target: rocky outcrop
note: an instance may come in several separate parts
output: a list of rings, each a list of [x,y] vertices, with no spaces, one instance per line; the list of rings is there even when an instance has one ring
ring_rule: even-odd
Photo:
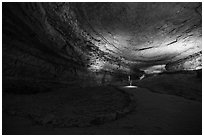
[[[168,63],[166,66],[166,70],[169,71],[174,71],[189,70],[197,70],[202,69],[202,52],[197,52],[199,53],[196,53],[185,58],[174,62],[172,63]]]

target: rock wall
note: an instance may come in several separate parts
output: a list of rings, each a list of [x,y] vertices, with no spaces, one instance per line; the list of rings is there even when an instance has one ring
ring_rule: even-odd
[[[136,76],[143,72],[136,71],[156,65],[167,65],[167,70],[174,71],[182,69],[187,70],[201,69],[201,48],[202,46],[201,41],[202,35],[201,31],[202,25],[201,23],[202,19],[201,15],[202,5],[199,3],[112,3],[63,3],[59,2],[55,3],[4,3],[2,5],[2,28],[3,33],[2,37],[3,69],[3,86],[9,89],[12,87],[20,90],[24,89],[37,87],[36,91],[41,87],[49,87],[60,83],[66,85],[79,85],[79,83],[85,83],[81,85],[91,85],[105,83],[117,78],[121,73],[123,77],[128,74]],[[194,56],[195,53],[199,53],[199,55]]]
[[[3,52],[3,75],[4,89],[10,89],[29,90],[25,87],[30,87],[32,89],[36,87],[36,90],[41,90],[41,88],[54,85],[50,83],[72,84],[82,82],[92,81],[92,86],[95,80],[94,75],[88,71],[86,66],[88,65],[90,50],[86,47],[92,44],[86,41],[86,36],[80,35],[84,32],[78,27],[77,21],[74,17],[73,12],[69,8],[69,3],[59,5],[62,3],[3,3]]]
[[[186,58],[170,63],[167,64],[165,68],[166,68],[167,71],[174,71],[189,70],[197,70],[202,69],[202,52],[203,51],[199,52],[190,56],[189,56]]]

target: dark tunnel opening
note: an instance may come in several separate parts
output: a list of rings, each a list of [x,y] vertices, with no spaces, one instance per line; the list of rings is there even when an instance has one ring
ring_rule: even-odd
[[[182,135],[202,134],[202,2],[196,2],[83,2],[2,2],[2,134],[41,134],[106,135],[176,135]]]

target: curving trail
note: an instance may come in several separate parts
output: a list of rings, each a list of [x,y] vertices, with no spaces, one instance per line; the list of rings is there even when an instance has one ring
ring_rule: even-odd
[[[201,102],[198,102],[184,99],[184,98],[172,95],[160,94],[151,92],[148,90],[143,88],[131,89],[126,89],[122,89],[131,94],[135,98],[137,105],[135,111],[122,120],[116,121],[112,126],[121,125],[117,126],[126,130],[123,131],[129,134],[201,134],[202,124],[202,106]]]
[[[112,122],[106,123],[102,125],[98,125],[90,127],[76,128],[78,127],[70,128],[57,128],[35,125],[29,120],[18,117],[7,116],[13,123],[12,127],[10,127],[10,133],[17,134],[128,134],[162,134],[201,134],[202,124],[202,106],[201,102],[194,101],[190,100],[180,97],[172,95],[161,94],[150,92],[149,90],[142,88],[134,88],[130,89],[121,87],[118,87],[128,93],[135,99],[136,105],[135,109],[133,112],[122,118]]]

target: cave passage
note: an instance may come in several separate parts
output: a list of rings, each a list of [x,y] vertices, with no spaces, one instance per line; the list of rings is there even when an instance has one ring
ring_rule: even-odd
[[[202,134],[202,2],[196,2],[82,2],[2,2],[2,134],[7,135],[55,135],[61,134],[68,135],[198,135]]]

